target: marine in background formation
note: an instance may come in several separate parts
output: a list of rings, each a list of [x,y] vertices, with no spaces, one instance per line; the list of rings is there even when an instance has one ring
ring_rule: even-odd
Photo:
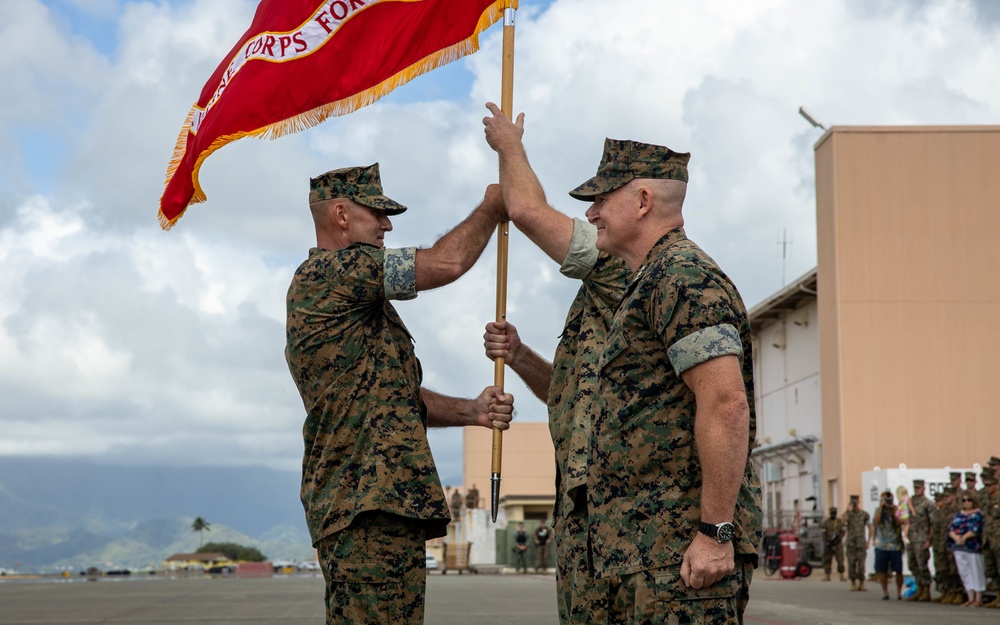
[[[851,582],[851,591],[867,591],[864,585],[865,577],[865,563],[867,551],[871,544],[872,536],[872,530],[869,512],[859,508],[859,495],[851,495],[848,511],[844,514],[844,523],[846,530],[846,548],[847,572]]]
[[[914,601],[931,601],[931,584],[932,580],[929,565],[932,534],[932,513],[934,509],[934,503],[925,496],[925,481],[921,479],[914,479],[913,484],[914,491],[910,499],[910,516],[907,534],[908,542],[907,549],[908,567],[917,585],[917,591],[907,600]]]
[[[838,572],[840,576],[840,581],[847,581],[844,563],[844,549],[843,540],[846,530],[845,522],[837,516],[837,508],[832,506],[829,510],[829,517],[822,522],[822,536],[824,543],[824,553],[823,557],[824,573],[823,581],[830,581],[832,569],[832,560],[836,558]]]

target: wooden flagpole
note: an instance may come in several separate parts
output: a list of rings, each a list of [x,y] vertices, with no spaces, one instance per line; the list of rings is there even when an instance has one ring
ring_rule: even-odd
[[[507,8],[504,13],[502,59],[502,77],[501,110],[511,120],[513,112],[513,72],[514,50],[514,8]],[[497,235],[497,276],[496,321],[505,320],[506,312],[509,222],[505,221],[498,224]],[[501,476],[503,431],[493,428],[491,474],[491,510],[493,523],[497,520]],[[502,388],[504,384],[504,372],[505,362],[503,358],[495,358],[494,384]]]

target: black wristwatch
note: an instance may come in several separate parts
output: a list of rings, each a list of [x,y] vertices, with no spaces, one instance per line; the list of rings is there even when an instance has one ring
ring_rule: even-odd
[[[734,524],[726,522],[715,525],[701,522],[699,527],[699,531],[704,534],[715,539],[720,543],[726,543],[732,541],[734,534]]]

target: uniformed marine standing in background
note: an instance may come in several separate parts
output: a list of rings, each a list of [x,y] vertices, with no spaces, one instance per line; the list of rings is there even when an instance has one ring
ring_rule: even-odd
[[[851,495],[848,511],[844,514],[844,523],[846,530],[846,548],[847,570],[851,583],[851,591],[868,591],[864,586],[865,576],[865,563],[868,549],[871,545],[872,535],[872,530],[869,513],[859,507],[859,495]]]
[[[992,475],[983,476],[985,488],[985,495],[980,504],[984,517],[984,553],[991,553],[994,563],[1000,562],[1000,489],[997,478]],[[986,606],[1000,609],[1000,595]],[[998,578],[994,577],[992,581],[996,582]],[[990,574],[989,569],[986,574]]]
[[[925,496],[925,481],[921,479],[914,479],[913,484],[914,491],[910,499],[910,516],[907,534],[908,542],[907,549],[908,567],[917,585],[917,591],[907,600],[912,601],[931,601],[931,575],[929,566],[932,531],[931,519],[934,508],[933,502]]]
[[[832,562],[835,557],[841,582],[847,580],[845,572],[843,538],[846,531],[844,521],[837,517],[837,507],[830,507],[828,518],[822,522],[822,536],[824,543],[824,553],[823,557],[824,573],[823,581],[830,581],[832,569]]]

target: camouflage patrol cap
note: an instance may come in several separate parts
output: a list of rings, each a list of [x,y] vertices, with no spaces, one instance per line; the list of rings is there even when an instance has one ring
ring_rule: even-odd
[[[961,479],[962,474],[960,473],[962,472],[951,472],[950,471],[949,476],[951,480]]]
[[[850,496],[850,501],[854,502],[858,502],[860,498],[859,495],[853,494],[851,495]]]
[[[915,488],[918,487],[924,487],[925,485],[925,480],[921,479],[914,479],[913,481],[913,485]]]
[[[941,491],[937,491],[939,492],[934,493],[933,498],[935,502],[938,502],[943,500],[945,496],[945,493]]]
[[[965,473],[965,480],[967,481],[972,480],[976,480],[977,478],[976,473],[973,471],[968,471],[966,472]]]
[[[310,180],[309,203],[338,198],[347,198],[359,204],[384,212],[388,215],[398,215],[405,211],[406,207],[390,199],[384,195],[380,177],[379,165],[377,162],[367,167],[351,167],[332,170]]]
[[[956,495],[958,490],[951,486],[948,486],[943,489],[943,493],[945,496]]]
[[[998,483],[998,479],[994,476],[990,475],[991,476],[983,476],[982,481],[984,486],[990,486]]]
[[[835,514],[836,514],[837,510],[837,508],[835,507],[830,507],[829,510],[830,513]]]
[[[1000,466],[1000,457],[995,456],[991,456],[990,460],[988,462],[988,466]]]
[[[593,201],[594,196],[612,191],[635,179],[669,179],[688,182],[687,164],[690,158],[690,153],[678,153],[663,146],[627,140],[617,140],[606,138],[602,158],[596,175],[569,192],[573,198],[584,201]]]

